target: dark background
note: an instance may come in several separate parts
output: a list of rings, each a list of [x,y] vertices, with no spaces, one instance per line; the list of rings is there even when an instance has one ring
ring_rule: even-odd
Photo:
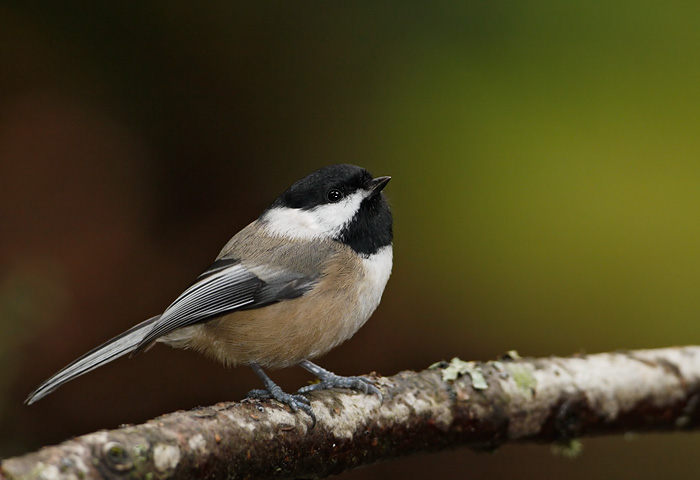
[[[0,12],[0,456],[15,455],[98,429],[139,422],[165,412],[241,398],[260,383],[248,368],[228,370],[194,354],[160,346],[137,358],[120,360],[75,381],[30,408],[21,404],[29,391],[64,364],[134,324],[163,310],[213,259],[229,237],[253,219],[292,182],[326,163],[354,163],[394,179],[386,190],[396,218],[395,269],[378,312],[354,338],[319,362],[340,374],[421,369],[442,358],[493,359],[511,348],[532,356],[697,343],[700,338],[700,134],[700,2],[469,1],[463,2],[153,2],[2,2]],[[508,446],[493,454],[477,454],[465,449],[410,458],[352,472],[342,478],[553,478],[698,478],[698,435],[674,434],[584,439],[584,453],[573,461],[552,454],[548,446]],[[284,388],[295,389],[309,379],[299,368],[271,373]]]

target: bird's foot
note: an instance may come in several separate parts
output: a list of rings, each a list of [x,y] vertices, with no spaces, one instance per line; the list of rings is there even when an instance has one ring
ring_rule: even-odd
[[[273,399],[289,407],[294,412],[301,410],[308,414],[312,420],[312,429],[316,423],[316,417],[310,405],[310,400],[301,394],[289,394],[285,392],[266,375],[262,371],[258,365],[252,365],[254,370],[256,371],[265,384],[266,389],[259,389],[251,390],[247,397],[260,400],[269,399]]]
[[[304,394],[315,391],[333,388],[348,388],[359,391],[366,394],[377,394],[382,402],[383,397],[380,391],[369,378],[358,376],[339,376],[312,363],[305,359],[300,365],[319,378],[320,382],[303,387],[297,391],[298,394]]]

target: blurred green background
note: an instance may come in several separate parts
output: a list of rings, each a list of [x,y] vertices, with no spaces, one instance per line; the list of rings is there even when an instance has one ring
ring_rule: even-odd
[[[165,412],[240,398],[260,383],[247,368],[228,370],[194,354],[160,347],[132,360],[123,359],[75,381],[30,408],[21,404],[28,392],[49,375],[89,349],[166,307],[213,259],[230,236],[253,219],[292,182],[326,163],[354,163],[394,179],[386,190],[395,214],[395,267],[380,309],[356,337],[320,361],[340,374],[421,369],[442,358],[491,359],[512,348],[531,356],[690,344],[700,341],[700,54],[700,2],[516,2],[158,2],[3,2],[0,7],[0,457],[14,455],[98,429],[139,422]],[[573,461],[552,455],[547,446],[509,446],[489,456],[461,450],[410,458],[348,473],[342,478],[547,478],[698,478],[698,435],[676,434],[584,440],[584,455]],[[295,389],[309,379],[299,368],[271,373],[284,388]]]

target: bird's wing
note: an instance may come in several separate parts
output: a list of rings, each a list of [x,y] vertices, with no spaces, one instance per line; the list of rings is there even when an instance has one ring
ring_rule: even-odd
[[[144,349],[156,339],[178,328],[205,321],[217,316],[239,309],[251,309],[288,299],[299,297],[313,287],[317,277],[281,270],[265,272],[265,281],[234,260],[221,260],[216,262],[208,269],[160,315],[141,323],[82,356],[45,381],[27,398],[26,403],[31,404],[42,398],[67,382],[98,367],[127,354],[133,354]]]
[[[142,350],[155,340],[177,329],[203,322],[230,312],[258,308],[280,301],[299,297],[311,289],[317,283],[318,275],[311,276],[288,270],[281,270],[273,272],[266,272],[264,280],[238,261],[233,259],[223,259],[217,261],[201,274],[191,286],[187,289],[168,307],[154,324],[150,332],[145,336],[134,350],[134,354]]]

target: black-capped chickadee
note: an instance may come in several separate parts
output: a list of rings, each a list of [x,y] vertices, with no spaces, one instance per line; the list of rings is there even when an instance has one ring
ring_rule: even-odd
[[[315,420],[309,401],[303,394],[315,390],[338,387],[379,394],[379,390],[365,377],[340,377],[308,360],[323,354],[351,337],[366,321],[377,307],[392,269],[392,215],[382,191],[391,177],[373,178],[367,170],[353,165],[334,165],[317,170],[290,187],[257,219],[234,236],[224,247],[213,264],[162,313],[139,324],[74,361],[43,383],[27,398],[26,403],[32,404],[68,381],[124,355],[139,353],[158,341],[177,348],[192,348],[227,365],[250,365],[265,385],[265,390],[254,390],[249,395],[258,398],[273,398],[289,406],[294,411],[303,410]],[[319,378],[321,382],[301,388],[296,394],[287,394],[265,374],[261,367],[278,368],[299,365]]]

